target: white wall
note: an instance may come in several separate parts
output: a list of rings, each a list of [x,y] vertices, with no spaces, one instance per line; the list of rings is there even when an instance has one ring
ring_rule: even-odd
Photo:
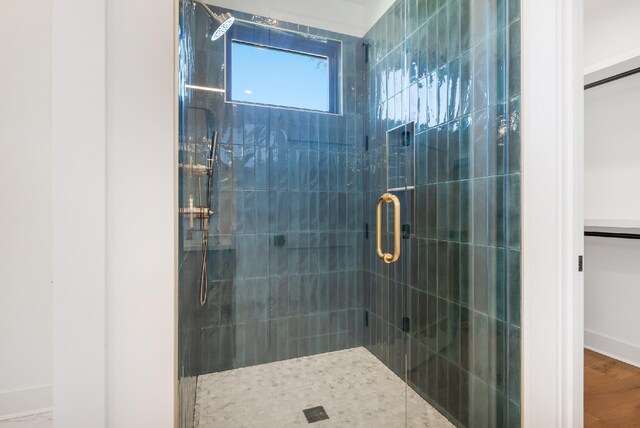
[[[640,19],[640,2],[636,0],[585,0],[584,38],[585,48],[585,65],[587,73],[630,58],[640,56],[640,27],[638,23]]]
[[[52,73],[53,214],[54,342],[54,425],[61,428],[90,427],[99,428],[105,426],[105,145],[105,36],[104,1],[67,0],[53,2],[52,40],[53,50]]]
[[[69,0],[55,3],[53,11],[53,127],[55,330],[54,371],[55,427],[171,427],[175,422],[175,292],[175,153],[174,82],[176,7],[174,0],[100,1]]]
[[[636,221],[640,228],[640,139],[638,135],[638,118],[640,114],[640,73],[632,76],[585,91],[585,218],[590,220],[623,221]]]
[[[0,199],[2,206],[0,228],[0,419],[8,415],[28,412],[51,407],[52,361],[52,340],[51,241],[52,237],[50,176],[51,172],[51,48],[49,35],[51,30],[51,0],[36,0],[32,2],[0,1],[0,55],[2,62],[0,73],[0,145],[2,152],[0,159]]]
[[[587,268],[585,278],[585,346],[640,367],[640,320],[638,306],[640,297],[640,241],[589,237],[585,241],[585,259]]]
[[[394,0],[278,0],[261,1],[248,0],[206,0],[206,2],[217,6],[238,10],[244,12],[292,22],[345,34],[362,37],[394,2]]]
[[[106,5],[107,63],[107,171],[107,426],[115,428],[142,427],[173,427],[177,373],[175,365],[176,341],[176,219],[177,215],[175,174],[177,138],[175,123],[176,100],[174,67],[177,61],[175,46],[177,39],[175,15],[177,2],[173,0],[109,0]]]

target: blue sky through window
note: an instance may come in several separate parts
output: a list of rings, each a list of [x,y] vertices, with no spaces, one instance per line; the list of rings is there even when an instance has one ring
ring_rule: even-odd
[[[233,101],[265,104],[311,110],[330,111],[330,82],[327,58],[270,48],[233,41],[232,46],[232,77],[231,86]]]

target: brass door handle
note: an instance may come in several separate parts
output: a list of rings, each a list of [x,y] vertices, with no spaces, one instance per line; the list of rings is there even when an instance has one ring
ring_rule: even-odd
[[[376,213],[376,238],[377,254],[385,263],[389,264],[397,261],[400,256],[400,244],[401,240],[400,227],[400,200],[394,195],[389,193],[385,193],[378,199]],[[383,203],[391,203],[392,201],[394,205],[394,253],[392,254],[382,252],[382,209]]]

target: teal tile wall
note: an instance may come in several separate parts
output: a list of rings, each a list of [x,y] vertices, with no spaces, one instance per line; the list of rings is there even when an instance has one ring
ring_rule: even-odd
[[[518,0],[398,0],[365,36],[370,60],[366,66],[368,92],[366,129],[371,147],[365,158],[365,221],[375,225],[374,211],[377,198],[387,190],[388,174],[397,175],[394,157],[387,152],[386,131],[413,120],[416,131],[409,154],[415,173],[415,189],[407,193],[414,202],[410,237],[402,241],[402,258],[397,264],[385,265],[375,255],[375,235],[366,241],[364,302],[370,321],[365,330],[365,345],[403,379],[406,373],[410,385],[458,425],[472,427],[520,427],[520,9]],[[402,317],[410,318],[410,333],[402,333]],[[392,245],[391,236],[384,232],[384,246]]]
[[[360,346],[363,340],[363,198],[364,58],[361,39],[280,21],[268,20],[269,26],[342,41],[343,112],[339,115],[227,103],[222,93],[185,90],[181,99],[181,123],[186,125],[182,147],[184,156],[189,156],[192,142],[200,145],[208,129],[219,132],[220,144],[212,193],[213,209],[209,232],[209,283],[207,303],[202,309],[197,303],[198,275],[189,275],[188,269],[199,272],[198,233],[195,241],[188,241],[188,220],[181,221],[181,242],[185,248],[195,243],[195,248],[181,252],[183,258],[194,260],[180,271],[181,364],[187,365],[184,372],[202,374]],[[224,43],[210,41],[211,24],[200,7],[186,2],[182,7],[183,33],[180,38],[190,45],[191,55],[184,57],[184,69],[189,69],[188,84],[224,89]],[[187,123],[185,111],[193,108],[207,109],[212,118],[208,123]],[[186,206],[190,194],[198,194],[199,190],[193,180],[180,176],[181,204]],[[236,19],[261,23],[267,18],[231,11]]]

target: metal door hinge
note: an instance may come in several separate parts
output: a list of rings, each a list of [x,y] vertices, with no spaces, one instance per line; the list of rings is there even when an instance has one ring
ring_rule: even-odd
[[[578,270],[579,272],[583,272],[584,268],[584,259],[583,255],[580,255],[578,258]]]
[[[402,322],[402,330],[403,332],[408,333],[410,332],[410,319],[407,317],[403,317]]]
[[[363,43],[364,53],[364,62],[367,63],[369,62],[369,44],[367,43]]]

